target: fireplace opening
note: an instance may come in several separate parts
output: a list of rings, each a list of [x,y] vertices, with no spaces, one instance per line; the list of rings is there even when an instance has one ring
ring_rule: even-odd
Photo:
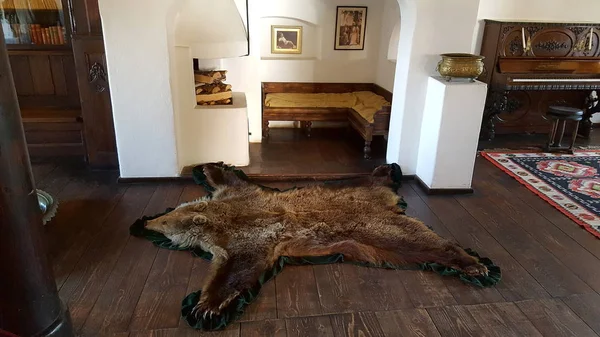
[[[196,100],[197,104],[202,106],[213,105],[233,105],[233,97],[232,86],[223,82],[226,81],[227,70],[210,70],[200,69],[198,59],[194,59],[194,64],[193,65]]]

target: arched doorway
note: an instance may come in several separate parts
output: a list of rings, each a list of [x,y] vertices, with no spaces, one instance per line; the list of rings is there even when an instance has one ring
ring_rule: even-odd
[[[402,166],[405,166],[401,159],[402,132],[405,110],[410,68],[411,54],[413,43],[413,39],[416,23],[417,9],[416,0],[398,0],[400,11],[400,27],[396,64],[393,94],[392,111],[390,126],[386,159],[390,163],[398,163]]]

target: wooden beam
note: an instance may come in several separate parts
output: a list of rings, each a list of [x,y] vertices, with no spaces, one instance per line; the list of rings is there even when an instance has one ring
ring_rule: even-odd
[[[2,28],[0,26],[0,334],[7,332],[20,336],[73,336],[72,327],[69,312],[60,301],[46,251],[41,212],[39,208],[33,180],[30,162],[25,141],[21,117]]]

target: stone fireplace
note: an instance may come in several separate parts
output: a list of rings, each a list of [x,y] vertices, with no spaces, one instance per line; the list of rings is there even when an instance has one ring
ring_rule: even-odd
[[[249,55],[248,22],[247,4],[245,0],[149,0],[142,8],[136,1],[99,0],[102,17],[111,17],[103,22],[103,26],[115,118],[115,124],[122,177],[177,177],[186,166],[215,161],[241,166],[249,165],[249,131],[245,86],[239,79],[244,77]],[[209,95],[199,95],[196,84],[202,70],[215,76],[214,83],[203,83],[211,86]],[[226,74],[219,70],[227,70],[227,82],[215,78]],[[218,29],[225,21],[227,29]]]

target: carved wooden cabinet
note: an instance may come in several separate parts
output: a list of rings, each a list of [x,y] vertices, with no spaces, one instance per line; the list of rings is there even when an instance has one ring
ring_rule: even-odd
[[[114,127],[104,48],[101,19],[97,0],[68,0],[69,16],[71,21],[73,50],[83,119],[87,158],[91,166],[95,168],[116,168],[118,164]]]
[[[481,55],[485,56],[484,63],[487,71],[478,79],[488,84],[489,91],[486,110],[501,110],[494,118],[495,133],[548,132],[551,124],[544,115],[549,105],[565,105],[583,108],[586,96],[599,85],[600,81],[594,82],[600,75],[600,45],[599,40],[600,24],[516,22],[506,22],[486,20]],[[500,97],[504,101],[494,100]]]
[[[23,123],[29,150],[30,156],[84,156],[91,168],[116,168],[118,164],[110,97],[103,44],[101,22],[97,0],[7,0],[0,3],[0,19],[3,24],[4,35],[8,45],[10,61],[22,115]]]

